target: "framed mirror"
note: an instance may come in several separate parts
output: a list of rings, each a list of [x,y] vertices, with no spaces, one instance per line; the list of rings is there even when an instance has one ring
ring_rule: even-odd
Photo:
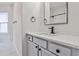
[[[44,7],[45,10],[45,12],[44,15],[45,13],[44,18],[45,16],[44,20],[44,24],[48,25],[52,25],[63,24],[68,24],[68,2],[45,2],[44,6],[45,4],[45,9]]]

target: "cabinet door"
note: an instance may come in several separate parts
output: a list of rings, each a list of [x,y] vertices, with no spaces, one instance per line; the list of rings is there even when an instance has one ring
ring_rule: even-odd
[[[72,47],[72,56],[79,56],[79,49],[73,49]]]
[[[37,45],[34,43],[30,41],[28,41],[28,56],[37,56],[38,54],[38,45]]]
[[[56,55],[48,51],[47,50],[40,47],[38,50],[39,50],[39,56],[56,56]]]
[[[27,48],[27,43],[23,41],[22,46],[22,56],[27,56],[27,50],[28,46]]]

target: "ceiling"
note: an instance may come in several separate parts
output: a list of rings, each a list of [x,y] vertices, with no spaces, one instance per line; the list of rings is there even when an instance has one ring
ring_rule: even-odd
[[[13,5],[15,3],[13,2],[0,2],[0,5]]]

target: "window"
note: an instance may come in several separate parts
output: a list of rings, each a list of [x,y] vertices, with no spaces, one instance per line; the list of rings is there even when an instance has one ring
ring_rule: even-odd
[[[6,12],[0,12],[0,33],[8,33],[8,13]]]

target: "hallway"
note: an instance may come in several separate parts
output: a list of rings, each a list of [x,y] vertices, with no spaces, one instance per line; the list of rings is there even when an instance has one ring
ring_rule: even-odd
[[[0,56],[17,56],[17,53],[15,48],[13,44],[14,43],[9,40],[3,40],[1,41],[0,42]]]

